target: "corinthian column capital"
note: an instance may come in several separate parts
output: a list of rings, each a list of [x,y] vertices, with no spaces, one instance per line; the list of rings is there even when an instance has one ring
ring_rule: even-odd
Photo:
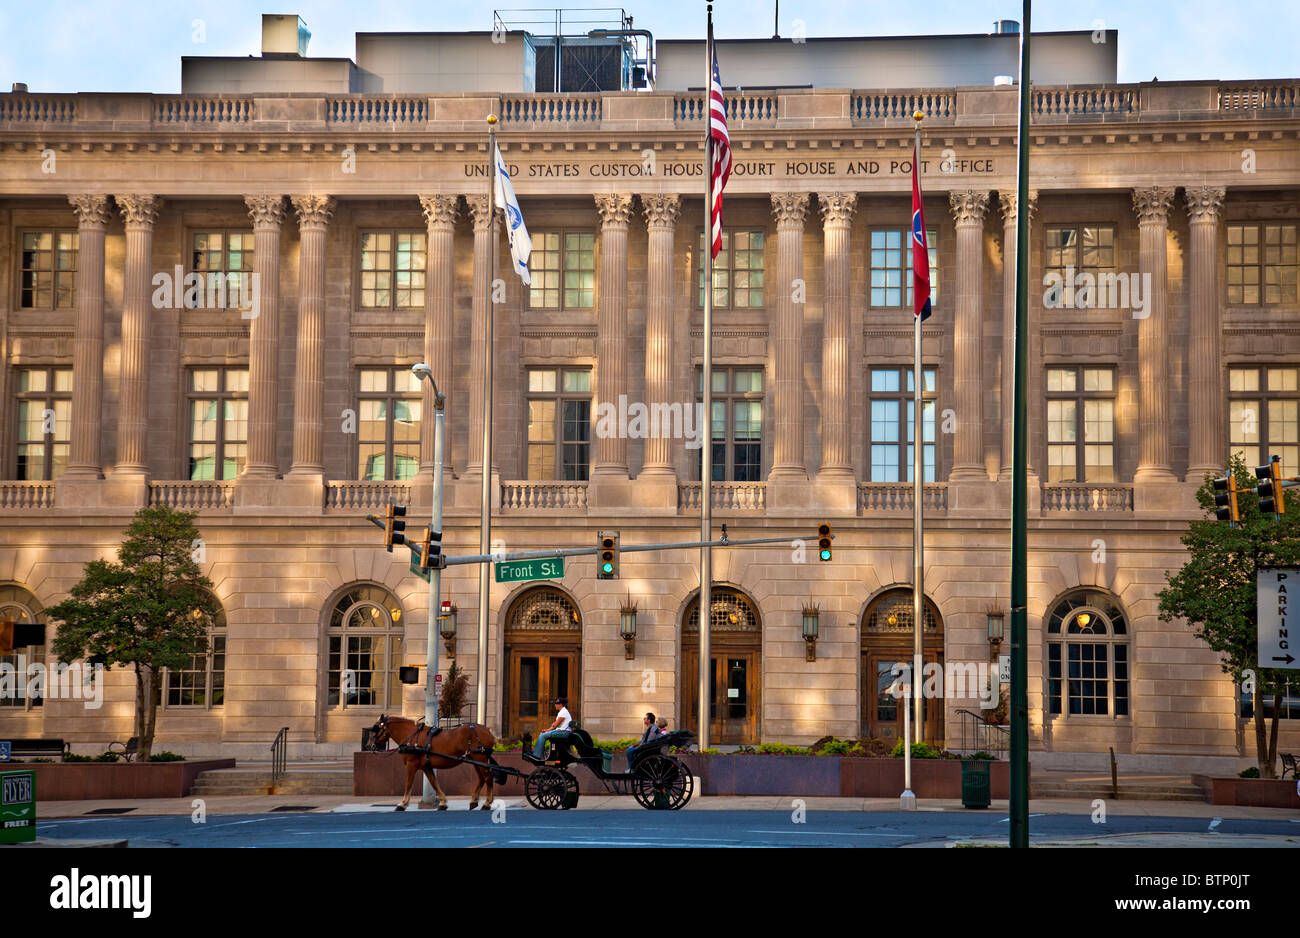
[[[111,211],[109,207],[107,196],[101,195],[82,194],[68,196],[69,202],[77,215],[79,228],[86,229],[97,229],[102,230],[106,228],[111,218]]]
[[[601,220],[602,228],[617,227],[626,228],[631,215],[632,205],[632,196],[627,194],[598,194],[594,197],[599,216]]]
[[[254,229],[278,229],[283,219],[284,213],[283,195],[261,194],[245,196],[245,202],[254,224]]]
[[[777,221],[778,227],[790,227],[803,228],[809,202],[808,193],[771,193],[771,199],[773,213]]]
[[[961,226],[978,226],[982,224],[989,205],[989,196],[987,192],[980,192],[973,190],[950,192],[950,206],[956,225]]]
[[[451,230],[454,226],[456,217],[458,213],[458,196],[450,195],[419,196],[419,199],[428,229]]]
[[[290,201],[298,216],[298,222],[300,230],[315,228],[323,229],[327,227],[336,206],[335,200],[327,195],[299,195],[290,197]]]
[[[1138,217],[1140,223],[1167,224],[1169,209],[1172,203],[1174,189],[1170,187],[1153,186],[1133,190],[1132,197],[1134,210]]]
[[[1011,225],[1015,223],[1017,212],[1017,194],[1013,192],[999,192],[1000,209],[1004,220],[1004,225]],[[1028,205],[1028,215],[1031,220],[1038,207],[1038,190],[1030,190],[1027,201]]]
[[[858,198],[857,193],[838,193],[818,193],[818,201],[823,218],[824,227],[842,226],[847,228],[851,223],[856,210]]]
[[[642,194],[641,199],[648,228],[672,230],[675,226],[680,212],[680,196],[675,193],[664,194]]]
[[[1222,187],[1203,186],[1201,187],[1188,187],[1185,191],[1188,215],[1191,222],[1203,222],[1212,223],[1217,222],[1226,194],[1226,189]]]
[[[161,197],[144,194],[115,195],[115,200],[121,211],[127,225],[151,228],[155,222],[162,205]]]
[[[488,207],[489,200],[487,194],[466,196],[466,201],[472,217],[473,226],[476,231],[486,231],[489,226]]]

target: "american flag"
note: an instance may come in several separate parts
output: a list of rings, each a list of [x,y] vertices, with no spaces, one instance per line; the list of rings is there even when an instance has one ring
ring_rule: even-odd
[[[715,49],[712,60],[712,75],[710,91],[710,135],[713,141],[711,174],[712,196],[713,201],[711,213],[712,239],[712,257],[716,258],[721,248],[722,236],[722,194],[730,175],[731,165],[731,153],[726,118],[726,107]]]

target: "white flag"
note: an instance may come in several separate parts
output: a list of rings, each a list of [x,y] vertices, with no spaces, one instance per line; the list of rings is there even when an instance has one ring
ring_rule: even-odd
[[[510,249],[516,271],[525,285],[531,284],[528,263],[531,251],[531,242],[509,176],[509,171],[494,143],[495,154],[494,187],[494,199],[503,211],[507,227]]]

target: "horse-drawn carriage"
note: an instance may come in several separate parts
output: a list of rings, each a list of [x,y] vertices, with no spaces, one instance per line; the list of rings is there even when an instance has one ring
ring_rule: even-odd
[[[610,794],[631,794],[646,809],[679,809],[689,802],[693,792],[693,778],[688,768],[671,753],[671,749],[687,747],[696,736],[687,729],[663,734],[639,747],[630,755],[627,771],[611,772],[612,752],[596,746],[589,734],[575,723],[566,731],[550,735],[551,753],[541,760],[533,755],[530,736],[524,736],[521,751],[522,759],[539,767],[524,778],[525,797],[533,807],[548,810],[573,807],[577,804],[578,780],[568,769],[575,764],[586,766]]]

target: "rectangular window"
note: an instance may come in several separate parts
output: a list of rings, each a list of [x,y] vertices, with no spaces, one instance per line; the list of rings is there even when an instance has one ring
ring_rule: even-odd
[[[762,481],[763,386],[763,369],[749,367],[721,367],[712,371],[711,460],[712,481]],[[701,369],[697,382],[699,401],[703,400],[703,373]],[[697,463],[697,478],[702,478],[702,451]]]
[[[721,247],[713,263],[712,303],[715,309],[742,309],[761,308],[764,304],[764,256],[765,234],[760,230],[724,229],[721,234]],[[705,235],[701,231],[698,247],[697,284],[697,305],[702,308],[704,304],[704,265]]]
[[[872,482],[911,482],[914,477],[914,385],[911,368],[872,368],[868,406],[869,420],[869,447]],[[925,368],[922,393],[923,429],[923,482],[934,482],[936,477],[935,410],[937,397],[935,368]]]
[[[1300,471],[1300,369],[1294,366],[1229,368],[1229,439],[1232,452],[1241,454],[1248,467],[1263,465],[1274,455],[1279,455],[1284,476],[1293,477]]]
[[[164,699],[167,707],[220,707],[224,701],[224,690],[226,639],[225,632],[214,632],[209,635],[207,652],[193,656],[188,666],[178,670],[167,669],[164,673],[165,684]]]
[[[1114,372],[1112,368],[1065,367],[1047,369],[1047,462],[1049,483],[1068,483],[1081,482],[1098,483],[1115,481],[1114,452]]]
[[[1109,646],[1101,643],[1067,643],[1068,689],[1068,705],[1070,714],[1090,715],[1106,715],[1109,711],[1109,672],[1107,654]]]
[[[74,231],[45,231],[41,232],[23,232],[21,242],[19,308],[30,309],[72,309],[75,305],[75,284],[78,259],[78,234]]]
[[[528,413],[528,480],[557,480],[584,481],[588,479],[590,465],[592,378],[590,368],[538,368],[529,370],[527,399]]]
[[[190,307],[234,309],[247,308],[252,303],[243,303],[243,298],[252,298],[252,282],[254,234],[247,231],[205,231],[192,233],[191,271],[199,275],[202,293],[197,303],[185,304]]]
[[[1073,267],[1076,273],[1085,272],[1094,274],[1115,269],[1115,227],[1105,225],[1085,225],[1081,226],[1051,226],[1046,229],[1046,256],[1044,262],[1044,273],[1057,273],[1065,280],[1068,267]]]
[[[529,291],[529,307],[535,309],[589,309],[594,307],[595,275],[595,234],[590,232],[564,232],[550,231],[532,234],[532,252],[529,259],[530,284]]]
[[[67,467],[70,443],[71,401],[73,376],[70,368],[40,366],[16,368],[17,428],[15,479],[21,481],[52,481],[58,479]]]
[[[1226,260],[1227,302],[1231,304],[1297,304],[1297,272],[1300,267],[1297,255],[1297,226],[1293,224],[1228,224],[1227,229],[1227,256]]]
[[[188,478],[192,480],[232,480],[244,469],[247,452],[248,397],[248,368],[190,368],[187,401],[189,412]]]
[[[873,229],[870,234],[870,305],[874,307],[913,307],[912,267],[912,246],[910,229]],[[938,303],[937,230],[927,228],[927,241],[932,304]]]
[[[418,470],[422,400],[420,383],[407,366],[360,369],[357,416],[358,462],[358,479],[372,481],[412,479]]]
[[[403,637],[395,632],[330,635],[328,650],[327,698],[330,707],[367,706],[389,707],[400,703],[402,686],[399,671],[403,660]]]
[[[360,236],[360,249],[359,302],[362,309],[411,309],[424,308],[425,298],[426,236],[425,232],[382,231],[365,231]]]

